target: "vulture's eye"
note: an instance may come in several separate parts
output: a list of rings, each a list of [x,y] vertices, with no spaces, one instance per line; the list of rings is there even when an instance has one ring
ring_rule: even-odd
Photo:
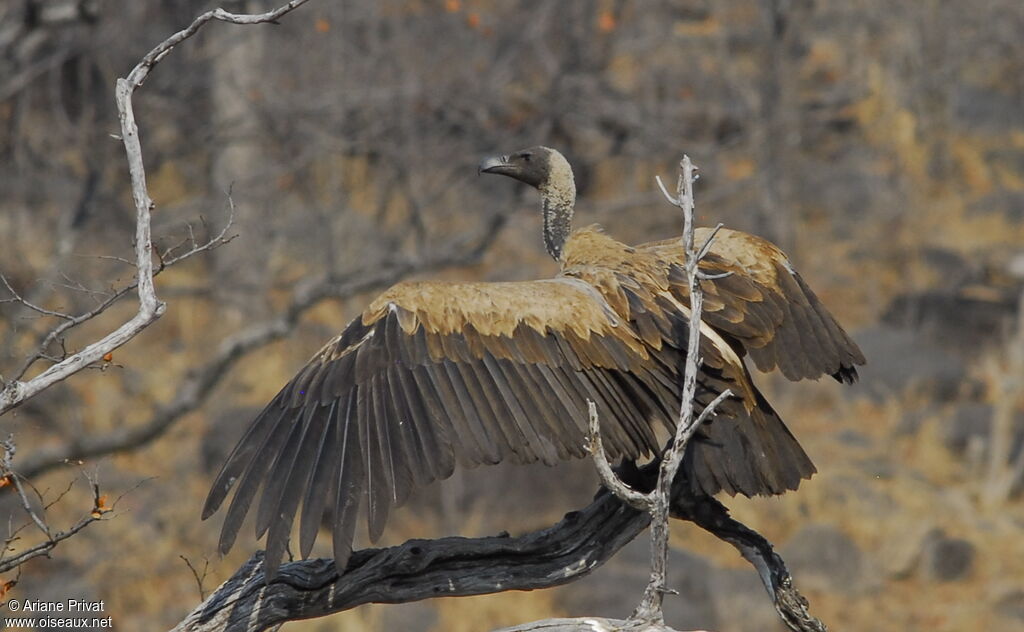
[[[528,153],[524,153],[519,156],[526,162],[530,162],[532,155],[533,154]]]

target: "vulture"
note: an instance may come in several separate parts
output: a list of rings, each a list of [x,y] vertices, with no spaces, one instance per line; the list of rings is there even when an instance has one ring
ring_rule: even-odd
[[[380,537],[390,512],[424,484],[449,477],[455,468],[503,462],[551,464],[587,455],[588,399],[597,404],[604,446],[612,459],[635,460],[660,454],[659,444],[678,420],[690,312],[684,250],[678,238],[635,246],[620,243],[595,226],[570,230],[576,195],[573,172],[562,154],[542,146],[483,160],[479,172],[508,176],[540,191],[544,248],[561,266],[554,278],[515,282],[404,281],[385,291],[337,336],[320,349],[255,418],[225,462],[208,495],[202,517],[212,516],[234,490],[226,512],[218,547],[226,554],[255,501],[255,536],[266,536],[266,578],[275,575],[297,519],[299,554],[308,558],[322,522],[330,524],[336,566],[342,573],[350,556],[358,511],[365,511],[370,541]],[[865,357],[777,247],[751,234],[720,229],[699,268],[705,272],[696,408],[706,405],[727,388],[733,393],[693,436],[682,465],[686,485],[701,494],[776,495],[795,488],[816,471],[807,454],[755,386],[745,358],[762,371],[777,369],[790,381],[827,375],[852,384]],[[697,229],[696,243],[703,243],[711,230]]]

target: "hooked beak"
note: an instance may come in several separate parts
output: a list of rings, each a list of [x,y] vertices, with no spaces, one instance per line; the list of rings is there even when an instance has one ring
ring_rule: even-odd
[[[500,155],[498,156],[491,156],[484,159],[478,166],[478,174],[489,173],[505,175],[510,175],[514,167],[509,162],[509,157],[506,155]]]

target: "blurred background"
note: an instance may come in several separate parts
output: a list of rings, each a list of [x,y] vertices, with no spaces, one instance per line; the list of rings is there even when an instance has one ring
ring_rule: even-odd
[[[813,288],[861,344],[869,362],[859,384],[789,383],[774,374],[755,376],[821,471],[798,491],[776,499],[724,499],[736,517],[775,542],[816,615],[837,630],[1024,630],[1024,402],[1024,332],[1019,322],[1024,253],[1024,8],[1020,0],[890,2],[883,0],[584,0],[573,2],[466,0],[313,1],[272,26],[211,24],[161,62],[135,99],[154,210],[154,239],[162,250],[215,236],[229,219],[229,191],[235,206],[230,243],[163,271],[156,282],[168,312],[98,370],[85,371],[0,418],[0,433],[19,445],[15,465],[48,500],[73,487],[45,512],[50,526],[66,529],[94,506],[85,476],[96,477],[115,512],[0,580],[18,580],[11,597],[101,600],[121,631],[171,627],[259,547],[248,527],[225,559],[215,552],[220,517],[201,523],[200,506],[216,470],[252,416],[308,358],[386,285],[406,277],[497,280],[547,277],[558,270],[542,249],[535,193],[504,179],[476,177],[482,155],[542,144],[562,149],[577,170],[577,225],[599,222],[619,240],[639,242],[678,235],[682,218],[656,194],[655,174],[673,181],[683,151],[699,165],[698,220],[757,233],[781,245]],[[46,308],[82,313],[130,282],[134,215],[112,89],[144,53],[215,3],[192,0],[5,0],[0,8],[0,270],[20,296]],[[598,482],[589,462],[559,466],[481,468],[432,487],[393,517],[384,544],[452,533],[478,535],[539,529],[587,503]],[[584,581],[553,590],[365,608],[287,627],[294,630],[484,630],[555,615],[629,615],[647,578],[647,539],[643,536]],[[674,524],[668,622],[678,629],[783,630],[752,568],[729,547],[688,524]],[[11,376],[58,322],[8,301],[0,304],[0,375]],[[50,357],[76,350],[120,324],[136,309],[131,296],[45,350]],[[13,494],[0,490],[2,528],[27,521]],[[231,11],[264,11],[275,1],[222,2]],[[8,547],[19,551],[39,538],[30,528]]]

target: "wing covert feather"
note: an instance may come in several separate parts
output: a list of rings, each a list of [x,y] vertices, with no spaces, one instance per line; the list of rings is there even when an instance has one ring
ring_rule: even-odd
[[[701,284],[707,299],[702,319],[717,330],[739,343],[762,372],[777,368],[790,380],[814,379],[828,373],[841,382],[854,382],[857,376],[856,366],[864,364],[863,354],[792,266],[785,254],[770,242],[740,231],[721,229],[715,236],[708,254],[701,263],[701,269],[710,275],[725,274],[729,276],[703,280]],[[689,296],[684,267],[685,257],[679,240],[666,240],[637,247],[662,258],[669,269],[668,278],[673,293],[688,304]],[[696,230],[695,241],[700,245],[711,235],[711,229],[701,228]]]
[[[220,548],[229,549],[254,499],[259,499],[256,515],[257,533],[268,533],[268,573],[275,572],[299,512],[299,551],[304,557],[312,553],[321,519],[330,517],[337,563],[346,562],[362,498],[370,540],[381,535],[392,508],[401,504],[413,488],[450,475],[457,461],[467,466],[503,461],[556,463],[561,458],[584,455],[585,399],[594,399],[602,409],[603,431],[613,454],[634,457],[657,448],[648,421],[629,405],[630,390],[606,374],[642,367],[650,357],[642,337],[615,313],[596,290],[573,278],[524,283],[492,284],[400,284],[389,290],[305,365],[256,420],[229,458],[210,493],[204,514],[213,513],[235,487],[223,529]]]

